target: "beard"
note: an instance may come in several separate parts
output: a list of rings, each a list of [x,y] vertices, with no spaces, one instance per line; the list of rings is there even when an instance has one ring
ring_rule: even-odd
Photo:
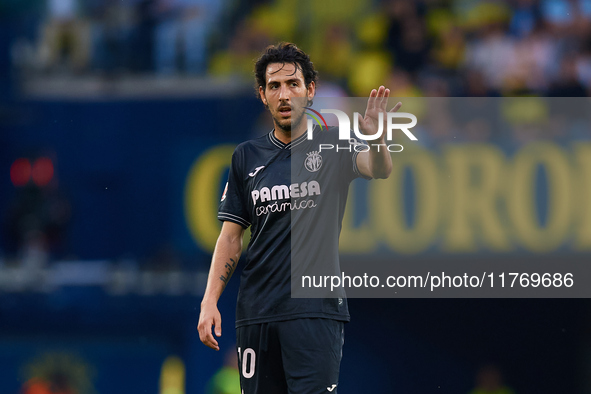
[[[299,107],[299,111],[293,111],[296,109],[292,106],[292,114],[290,119],[281,119],[280,116],[274,116],[275,123],[277,124],[280,129],[286,132],[290,132],[294,129],[300,126],[301,123],[304,119],[304,109]]]

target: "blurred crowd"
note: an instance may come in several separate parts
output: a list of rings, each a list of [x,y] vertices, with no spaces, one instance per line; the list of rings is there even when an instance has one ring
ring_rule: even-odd
[[[252,80],[253,61],[265,46],[280,41],[293,41],[309,53],[320,73],[325,88],[333,94],[365,96],[370,88],[386,82],[397,96],[490,96],[535,95],[566,97],[586,96],[591,85],[591,0],[325,0],[321,2],[310,0],[252,0],[28,0],[19,3],[23,28],[12,44],[12,63],[17,70],[35,73],[94,73],[119,74],[148,73],[158,75],[193,75]]]
[[[161,75],[168,75],[180,72],[202,76],[207,71],[208,47],[211,38],[220,28],[219,23],[222,11],[229,1],[219,0],[28,0],[19,4],[16,10],[11,10],[21,21],[20,31],[12,46],[12,63],[16,68],[26,72],[41,73],[80,74],[96,72],[109,74],[154,72]]]

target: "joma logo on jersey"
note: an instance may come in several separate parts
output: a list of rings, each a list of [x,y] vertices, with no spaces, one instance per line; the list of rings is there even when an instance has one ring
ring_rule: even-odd
[[[387,112],[386,140],[392,140],[392,132],[397,129],[401,130],[410,140],[417,141],[417,138],[413,135],[409,129],[417,125],[417,117],[411,113],[397,112]],[[347,114],[342,111],[334,109],[321,109],[320,113],[307,107],[306,108],[317,114],[326,126],[326,122],[321,113],[329,113],[333,114],[337,117],[339,124],[339,140],[350,140],[351,123]],[[355,136],[362,140],[370,141],[380,139],[384,131],[384,113],[379,113],[378,124],[379,124],[378,131],[372,135],[366,135],[360,132],[358,119],[359,113],[354,112],[353,116],[354,120],[353,125],[353,129]],[[307,137],[309,140],[313,139],[313,119],[307,119]],[[393,122],[394,118],[410,119],[410,122],[402,124]],[[323,125],[314,117],[321,126]]]
[[[270,188],[264,187],[259,190],[252,190],[251,195],[254,204],[258,202],[263,202],[287,199],[292,198],[298,198],[321,194],[320,189],[320,184],[316,181],[311,181],[309,182],[302,182],[301,184],[295,183],[289,186],[285,185],[276,185]]]

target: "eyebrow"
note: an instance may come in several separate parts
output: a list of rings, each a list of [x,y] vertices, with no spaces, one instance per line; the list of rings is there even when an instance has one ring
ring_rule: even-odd
[[[302,82],[302,79],[298,78],[291,78],[285,81],[287,83],[298,82]],[[267,84],[278,83],[280,82],[275,80],[271,80],[267,82]]]

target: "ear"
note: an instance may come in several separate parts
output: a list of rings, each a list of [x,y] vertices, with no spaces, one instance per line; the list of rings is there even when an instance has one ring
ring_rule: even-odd
[[[265,96],[264,90],[262,86],[259,86],[259,93],[261,100],[265,106],[268,106],[267,100]]]
[[[313,81],[308,85],[307,90],[307,92],[308,100],[312,100],[314,98],[315,94],[315,82]]]

